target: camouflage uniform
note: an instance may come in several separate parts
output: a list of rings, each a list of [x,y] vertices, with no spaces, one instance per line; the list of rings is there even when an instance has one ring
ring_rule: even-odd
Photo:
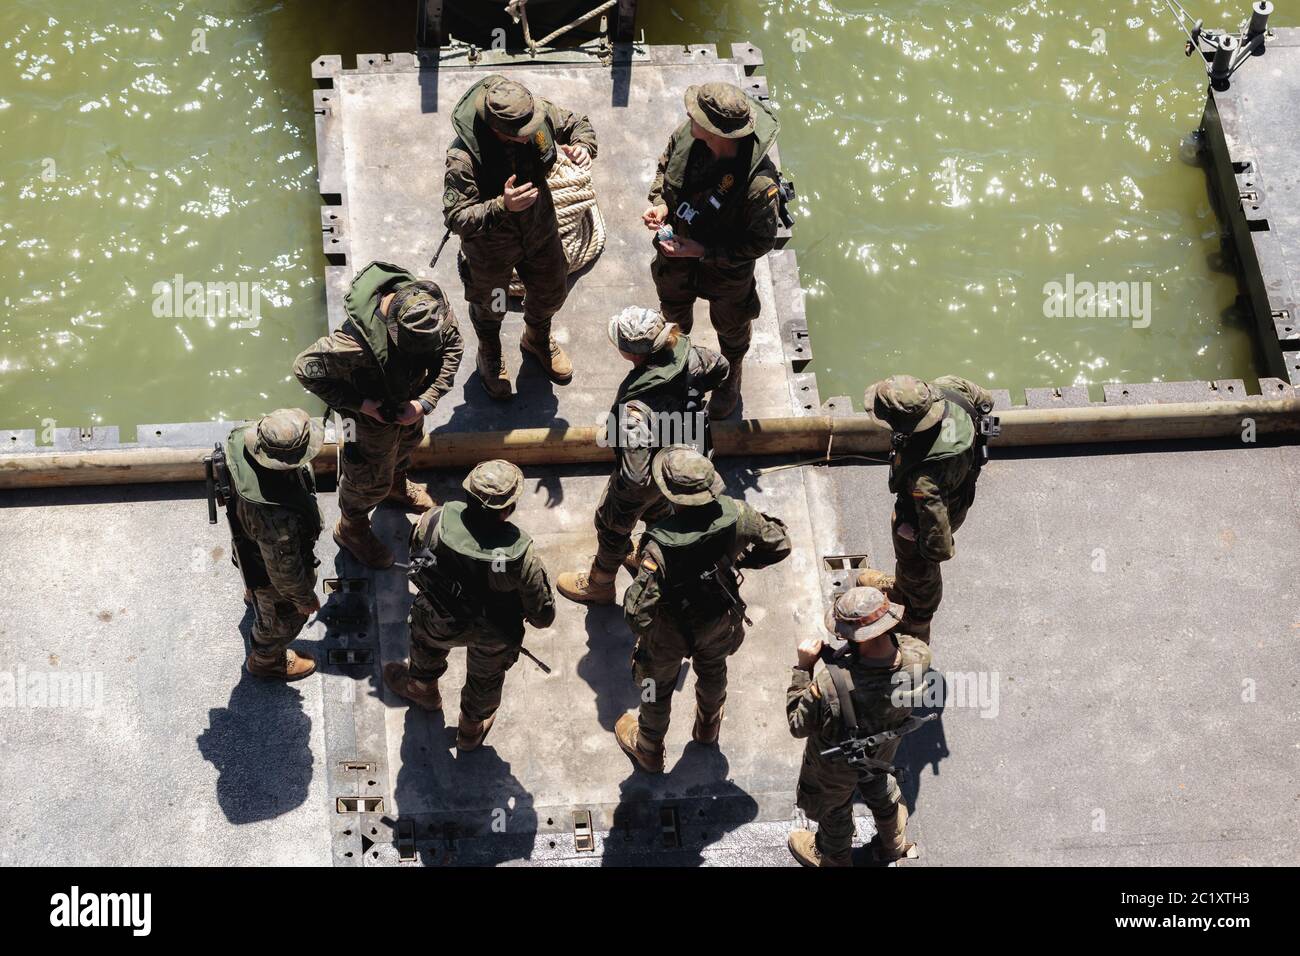
[[[651,361],[630,371],[621,384],[609,416],[618,426],[615,442],[616,464],[599,501],[594,519],[598,542],[594,566],[613,574],[631,549],[631,534],[640,519],[648,525],[671,515],[671,508],[651,477],[652,461],[660,451],[653,423],[657,414],[698,415],[699,431],[705,430],[703,396],[726,380],[729,363],[714,350],[692,344],[687,334],[679,334],[673,347],[660,349]],[[702,433],[696,439],[703,442]]]
[[[295,466],[269,458],[265,442],[258,446],[259,424],[243,425],[232,430],[223,447],[232,498],[226,506],[232,510],[232,559],[241,572],[255,609],[250,669],[272,670],[283,666],[286,649],[301,631],[309,615],[304,610],[317,602],[314,545],[322,527],[310,462],[323,441],[319,427],[310,422],[305,412],[296,409],[275,411],[261,422],[281,425],[281,435],[301,434],[297,456],[306,462]]]
[[[793,669],[786,705],[789,728],[794,738],[807,738],[797,790],[796,805],[818,824],[816,846],[825,857],[842,858],[850,854],[853,832],[852,805],[855,788],[878,820],[892,819],[902,798],[894,776],[882,772],[860,780],[857,772],[846,764],[821,757],[821,752],[837,745],[847,736],[841,723],[838,693],[829,668],[841,668],[851,691],[860,737],[899,727],[911,714],[912,706],[896,706],[900,688],[896,674],[907,670],[913,690],[923,687],[923,676],[932,661],[929,648],[914,637],[894,632],[898,654],[894,662],[873,662],[849,651],[840,659],[824,656],[812,672],[799,667]],[[868,752],[870,757],[891,764],[901,742],[896,738]]]
[[[897,495],[891,525],[896,562],[894,580],[890,585],[898,600],[908,607],[908,621],[928,623],[940,604],[942,596],[941,563],[954,557],[953,535],[961,526],[974,499],[978,472],[975,422],[963,405],[976,409],[992,406],[992,394],[974,383],[955,376],[938,377],[929,386],[944,408],[934,423],[910,432],[904,445],[896,450],[892,459],[888,488]],[[895,428],[900,416],[876,398],[881,385],[868,391],[867,408]],[[907,401],[912,393],[923,394],[926,384],[901,375],[888,381],[901,383],[897,392]],[[915,532],[914,542],[898,533],[900,524],[908,524]]]
[[[670,719],[671,697],[684,659],[691,659],[696,673],[696,739],[702,741],[702,727],[712,725],[708,735],[714,740],[727,692],[727,658],[738,650],[744,639],[744,610],[734,569],[759,568],[780,562],[792,548],[784,523],[720,493],[721,481],[708,460],[687,449],[668,449],[656,464],[656,478],[678,509],[674,515],[647,529],[636,579],[624,595],[624,616],[637,639],[633,655],[633,678],[643,693],[652,687],[651,700],[643,697],[636,726],[636,747],[642,751],[660,755]]]
[[[453,502],[423,515],[412,534],[413,582],[418,590],[409,617],[410,645],[409,678],[424,683],[436,682],[447,669],[447,657],[454,647],[467,647],[467,677],[460,699],[461,721],[478,724],[490,719],[499,707],[505,675],[518,659],[525,633],[524,621],[538,628],[550,628],[555,616],[554,598],[545,568],[536,554],[529,536],[510,522],[500,519],[499,511],[514,504],[523,485],[517,467],[501,460],[480,464],[465,481],[471,503]]]
[[[705,297],[723,356],[733,365],[743,358],[750,346],[752,322],[761,313],[755,278],[755,263],[774,247],[778,229],[779,190],[777,169],[767,154],[776,139],[779,124],[768,106],[729,86],[727,97],[713,89],[727,84],[709,84],[702,88],[690,87],[686,102],[697,122],[721,119],[716,114],[698,112],[711,106],[710,93],[727,103],[740,101],[749,106],[753,131],[744,136],[739,156],[717,161],[704,142],[692,138],[690,121],[677,128],[660,158],[648,198],[651,205],[666,205],[675,238],[695,239],[707,248],[703,258],[669,257],[658,251],[650,267],[664,317],[689,333],[693,324],[694,300]],[[708,199],[722,189],[721,206],[715,213]],[[722,126],[709,131],[728,136]],[[685,219],[695,209],[692,223]]]
[[[554,204],[546,178],[556,159],[557,145],[581,145],[594,160],[597,152],[596,135],[589,121],[538,97],[530,100],[545,118],[528,143],[498,142],[483,117],[483,96],[493,87],[509,80],[493,74],[478,82],[466,92],[453,111],[453,124],[457,137],[448,148],[443,203],[445,224],[462,239],[458,263],[473,326],[480,338],[497,335],[505,314],[505,294],[516,269],[525,288],[524,322],[541,335],[549,334],[551,319],[567,298],[568,265],[559,234]],[[512,173],[517,186],[531,182],[538,190],[537,200],[528,208],[512,213],[505,208],[503,188]]]
[[[455,317],[443,298],[436,330],[426,334],[441,338],[435,348],[416,354],[405,348],[393,348],[387,320],[376,311],[382,297],[417,281],[413,275],[388,263],[372,262],[357,275],[345,301],[348,319],[338,330],[320,339],[297,357],[293,370],[301,385],[355,425],[355,437],[344,444],[338,494],[339,508],[344,518],[361,519],[404,480],[414,450],[424,435],[423,419],[407,425],[378,421],[360,410],[365,398],[399,404],[417,399],[429,414],[452,385],[462,357],[463,345]]]

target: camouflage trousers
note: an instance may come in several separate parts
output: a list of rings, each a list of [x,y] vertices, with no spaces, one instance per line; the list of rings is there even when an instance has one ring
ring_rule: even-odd
[[[487,238],[466,243],[458,259],[458,267],[463,284],[471,322],[478,335],[498,333],[507,309],[507,293],[513,272],[517,270],[525,289],[523,304],[525,325],[549,332],[551,318],[563,306],[568,294],[568,263],[557,227],[526,246],[512,235],[501,240]]]
[[[597,550],[594,560],[595,566],[606,572],[616,571],[631,548],[631,535],[638,521],[644,521],[648,526],[671,515],[671,506],[652,479],[643,486],[631,485],[616,471],[608,481],[597,507],[595,518],[597,537]]]
[[[817,825],[816,844],[823,856],[842,857],[850,852],[854,833],[852,809],[854,793],[858,791],[876,819],[889,818],[902,798],[894,776],[885,774],[877,775],[865,781],[859,779],[856,773],[845,766],[833,764],[805,752],[797,788],[796,805]],[[879,746],[871,756],[892,763],[901,741],[893,740]]]
[[[691,648],[679,633],[665,629],[639,637],[633,652],[633,677],[641,696],[638,720],[638,737],[652,748],[661,747],[670,723],[672,697],[684,660],[690,658],[696,675],[696,707],[700,713],[712,716],[723,707],[727,694],[727,658],[739,649],[745,637],[743,624],[733,616],[727,616],[705,629],[696,630]]]
[[[253,589],[252,593],[254,604],[255,618],[252,630],[253,657],[261,663],[270,664],[279,662],[290,643],[300,634],[309,616],[301,612],[295,604],[283,595],[272,585]]]
[[[943,588],[941,565],[922,556],[914,543],[898,533],[899,520],[896,511],[890,524],[896,561],[895,566],[895,589],[901,602],[906,608],[910,619],[922,621],[929,620],[937,610],[942,600]],[[967,508],[949,510],[949,524],[954,533],[959,529],[967,513]]]
[[[698,259],[670,258],[658,253],[651,264],[651,274],[659,297],[660,311],[666,320],[677,324],[683,332],[690,333],[693,325],[693,307],[697,298],[705,298],[709,304],[709,317],[717,335],[722,355],[733,363],[746,354],[750,346],[753,322],[761,312],[753,265],[739,269],[722,269],[704,264]]]
[[[422,419],[409,425],[387,424],[358,413],[354,417],[356,434],[354,440],[344,444],[338,487],[338,501],[341,513],[348,518],[362,518],[389,493],[396,477],[403,476],[409,468],[412,452],[424,436],[424,423]]]
[[[520,652],[520,643],[503,639],[483,628],[469,628],[450,634],[441,622],[433,622],[428,614],[418,603],[412,608],[408,623],[410,636],[409,671],[413,678],[423,681],[436,681],[447,671],[449,654],[455,648],[466,647],[466,675],[460,698],[460,709],[468,721],[482,721],[494,714],[500,706],[506,672],[517,662]]]

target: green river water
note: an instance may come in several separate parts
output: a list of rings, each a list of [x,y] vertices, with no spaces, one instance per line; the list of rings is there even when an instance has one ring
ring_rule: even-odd
[[[801,193],[795,232],[822,395],[850,394],[858,404],[865,384],[895,370],[929,376],[951,371],[1006,388],[1254,376],[1250,330],[1234,308],[1235,278],[1217,269],[1219,230],[1200,170],[1180,160],[1181,141],[1198,124],[1206,84],[1187,60],[1164,4],[1155,0],[1030,2],[642,0],[639,21],[649,43],[752,41],[763,48],[769,85],[783,124],[781,154]],[[414,3],[333,2],[5,0],[0,16],[0,427],[117,424],[129,440],[135,423],[237,418],[307,399],[287,372],[293,356],[325,327],[309,63],[317,54],[411,49]],[[1150,283],[1147,317],[1047,317],[1045,285],[1074,281]],[[181,281],[258,283],[262,298],[259,316],[188,317],[155,287]],[[1239,26],[1248,3],[1200,1],[1192,12],[1211,26]],[[1300,23],[1294,11],[1278,10],[1275,26]]]

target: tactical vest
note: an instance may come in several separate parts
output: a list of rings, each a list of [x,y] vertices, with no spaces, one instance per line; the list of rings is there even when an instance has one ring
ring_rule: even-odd
[[[684,223],[689,236],[699,241],[707,241],[716,238],[721,216],[746,198],[750,177],[746,173],[755,144],[751,138],[737,156],[729,160],[715,163],[710,180],[702,182],[700,187],[688,193],[685,181],[691,153],[698,142],[688,135],[680,139],[670,155],[665,174],[665,181],[674,192],[676,201],[669,211],[679,224]],[[706,154],[708,149],[700,142],[698,147]]]
[[[437,352],[426,361],[413,361],[390,350],[388,323],[379,312],[379,304],[384,296],[409,282],[416,281],[415,276],[390,263],[376,261],[371,263],[357,275],[345,299],[345,310],[348,317],[343,329],[368,352],[373,360],[373,367],[361,371],[354,376],[353,386],[364,396],[383,396],[384,411],[393,418],[397,406],[412,399],[412,391],[421,391],[429,376],[430,365],[436,362]]]
[[[847,665],[833,658],[823,661],[836,692],[836,699],[830,705],[832,714],[840,721],[840,736],[864,737],[897,727],[909,717],[913,708],[922,704],[924,688],[921,674],[912,675],[914,683],[910,689],[897,683],[896,676],[902,668],[866,666],[857,661]]]
[[[532,539],[510,522],[490,521],[466,523],[467,505],[463,502],[451,502],[432,512],[415,527],[411,544],[412,564],[411,579],[435,616],[451,625],[464,627],[484,622],[499,630],[522,637],[523,605],[517,593],[493,591],[488,583],[492,570],[521,576],[521,563]]]
[[[685,623],[714,620],[729,612],[743,617],[744,605],[739,596],[739,581],[733,565],[736,553],[739,508],[734,499],[720,495],[712,504],[679,512],[650,528],[646,533],[659,552],[659,572],[661,584],[661,605]]]
[[[321,529],[322,520],[315,496],[316,487],[313,471],[309,463],[291,470],[277,471],[259,466],[249,453],[245,444],[245,434],[257,425],[250,424],[234,428],[227,438],[224,447],[225,466],[229,474],[231,493],[249,503],[287,508],[307,518],[312,541]]]
[[[939,388],[945,400],[955,405],[966,414],[949,416],[954,423],[954,428],[945,429],[942,422],[923,433],[913,433],[892,456],[888,490],[896,494],[904,489],[906,480],[926,463],[953,458],[970,453],[975,443],[977,413],[965,396],[955,390]]]
[[[684,435],[689,416],[699,416],[690,420],[689,427],[694,428],[698,425],[703,434],[698,436],[701,446],[691,446],[704,455],[710,448],[710,429],[703,392],[692,381],[690,370],[691,343],[686,335],[680,334],[668,362],[635,368],[620,387],[619,394],[611,411],[613,421],[620,431],[614,444],[616,455],[620,463],[625,450],[625,435],[621,432],[624,421],[633,417],[632,412],[624,412],[625,405],[651,427],[648,440],[635,446],[656,448],[669,444],[682,444],[664,440],[675,429]],[[659,427],[655,417],[659,414],[674,414],[679,417],[671,420],[672,428]]]

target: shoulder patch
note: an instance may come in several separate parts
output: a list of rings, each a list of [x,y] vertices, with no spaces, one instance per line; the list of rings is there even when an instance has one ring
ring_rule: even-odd
[[[312,358],[305,362],[303,366],[303,376],[310,379],[317,379],[326,377],[327,371],[324,361],[318,358]]]
[[[645,554],[642,558],[639,566],[641,570],[647,571],[652,574],[657,572],[659,567],[654,558]]]
[[[776,197],[780,189],[775,185],[771,185],[766,192],[766,197],[769,199]]]

